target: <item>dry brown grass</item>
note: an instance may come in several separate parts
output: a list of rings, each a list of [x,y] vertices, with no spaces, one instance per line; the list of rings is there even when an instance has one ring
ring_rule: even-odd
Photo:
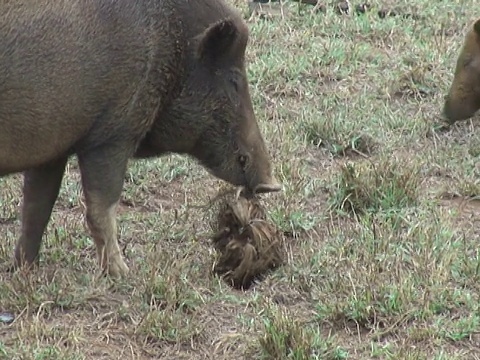
[[[212,239],[215,247],[221,255],[216,262],[214,269],[215,273],[221,275],[224,280],[235,288],[244,289],[249,289],[254,281],[263,277],[269,270],[273,270],[283,264],[284,260],[282,235],[276,227],[266,217],[265,210],[258,198],[247,198],[239,194],[232,199],[223,199],[219,207],[215,226],[217,230]]]

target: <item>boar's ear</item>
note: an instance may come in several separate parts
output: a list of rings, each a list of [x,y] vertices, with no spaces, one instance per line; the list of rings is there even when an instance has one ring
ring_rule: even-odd
[[[197,54],[200,59],[214,61],[220,59],[231,51],[232,47],[239,36],[239,30],[234,20],[230,19],[224,19],[209,26],[199,37],[199,41],[197,49]]]
[[[474,24],[474,30],[479,37],[480,35],[480,19],[477,19]]]

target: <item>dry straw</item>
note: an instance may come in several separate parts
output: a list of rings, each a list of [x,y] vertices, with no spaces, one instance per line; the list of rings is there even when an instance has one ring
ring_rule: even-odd
[[[221,196],[216,196],[217,201],[221,197],[215,224],[216,232],[212,239],[214,247],[220,254],[214,267],[214,273],[223,277],[225,281],[234,287],[246,289],[250,287],[255,280],[260,279],[270,270],[275,269],[283,264],[283,239],[282,235],[275,226],[267,221],[266,214],[257,197],[247,196],[239,189],[233,197],[229,192],[223,192]]]

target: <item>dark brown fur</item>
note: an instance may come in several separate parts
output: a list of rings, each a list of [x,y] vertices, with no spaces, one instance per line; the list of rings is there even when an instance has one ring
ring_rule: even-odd
[[[244,61],[244,56],[248,40],[248,29],[239,15],[220,0],[19,0],[0,3],[0,176],[24,171],[24,195],[22,233],[15,250],[15,265],[35,263],[42,237],[58,193],[67,159],[75,153],[78,157],[87,207],[87,221],[95,241],[101,266],[115,276],[124,274],[128,269],[120,254],[116,237],[115,211],[121,192],[128,159],[158,156],[171,152],[188,155],[197,159],[214,175],[228,182],[259,192],[276,191],[280,189],[272,176],[270,160],[257,124],[250,99]]]
[[[465,38],[464,44],[458,57],[453,81],[444,105],[444,114],[447,120],[451,123],[473,117],[476,112],[480,109],[480,19],[478,19],[469,30]]]

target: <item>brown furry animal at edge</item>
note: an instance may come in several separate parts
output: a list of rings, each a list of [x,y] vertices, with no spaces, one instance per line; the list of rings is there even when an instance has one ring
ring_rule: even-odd
[[[216,223],[216,232],[212,239],[214,247],[220,254],[213,269],[214,273],[223,277],[223,279],[233,287],[239,289],[247,289],[257,280],[262,278],[266,273],[279,267],[284,263],[283,239],[282,234],[273,224],[267,221],[265,211],[258,197],[244,194],[239,188],[234,196],[224,193],[216,198],[222,197],[216,208],[217,212]]]
[[[480,108],[480,18],[478,18],[468,30],[456,62],[454,77],[444,103],[443,114],[448,123],[452,124],[458,121],[465,120],[471,118],[477,113]]]

